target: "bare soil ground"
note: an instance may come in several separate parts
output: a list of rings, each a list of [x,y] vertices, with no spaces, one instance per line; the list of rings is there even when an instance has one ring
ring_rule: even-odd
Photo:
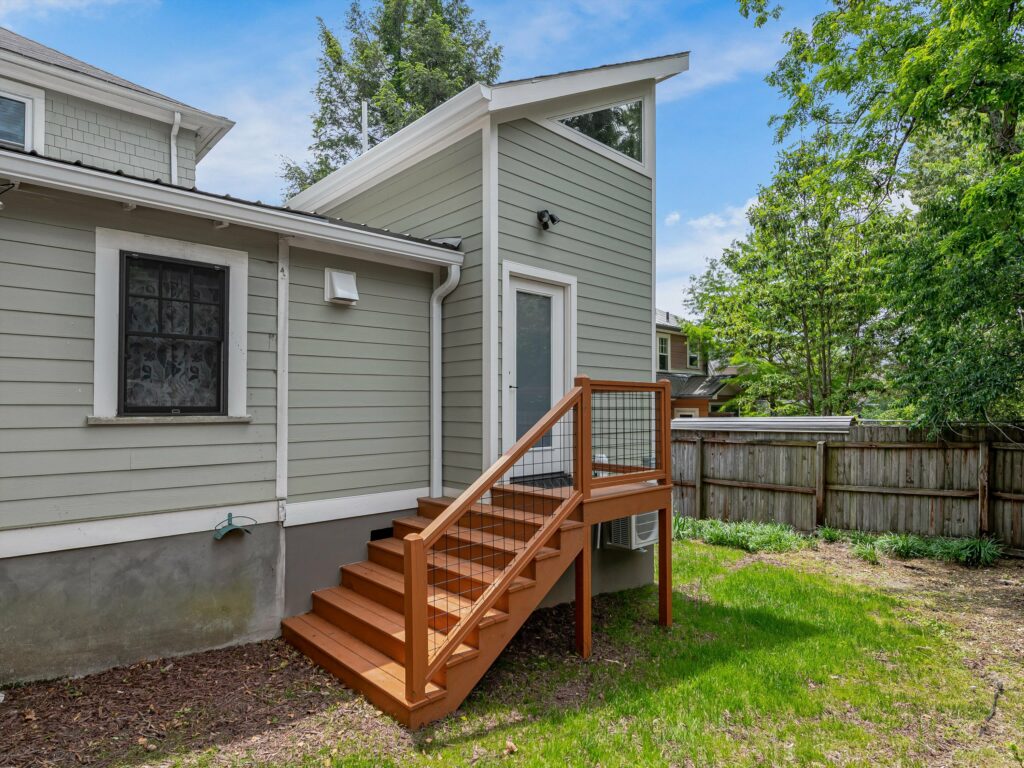
[[[279,639],[250,645],[142,663],[80,678],[36,683],[5,689],[0,704],[0,766],[241,765],[284,763],[318,756],[330,763],[341,745],[355,744],[370,764],[401,763],[420,747],[423,736],[410,734]],[[998,717],[1002,691],[1024,679],[1024,560],[1005,559],[991,569],[973,570],[926,560],[884,562],[875,566],[853,559],[843,545],[825,545],[793,553],[749,555],[736,564],[759,560],[791,568],[806,569],[898,594],[908,607],[908,621],[935,621],[956,628],[957,640],[982,678],[990,684],[993,698],[992,716],[982,725],[983,735],[995,744],[1022,738],[1013,731],[1013,718]],[[537,612],[510,645],[503,663],[484,678],[481,687],[507,688],[517,660],[550,653],[568,664],[581,664],[566,647],[572,634],[572,609],[564,606]],[[587,692],[577,688],[586,681],[568,673],[558,685],[527,684],[520,693],[525,697],[570,706]],[[603,600],[595,601],[595,659],[608,664],[622,663],[600,633]]]

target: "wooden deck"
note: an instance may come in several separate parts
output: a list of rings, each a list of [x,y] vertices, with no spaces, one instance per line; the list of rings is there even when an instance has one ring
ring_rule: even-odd
[[[574,389],[458,499],[420,498],[416,515],[394,519],[392,537],[367,543],[367,560],[341,566],[339,585],[312,593],[313,611],[282,622],[283,636],[331,673],[408,727],[416,728],[454,711],[571,564],[575,568],[577,650],[586,658],[591,650],[591,525],[651,510],[660,510],[659,617],[661,625],[671,624],[670,512],[672,488],[669,461],[669,400],[667,385],[593,381],[581,376]],[[597,478],[591,453],[591,393],[603,391],[648,393],[656,405],[656,467],[617,465],[612,475],[604,464]],[[508,481],[513,467],[559,423],[573,424],[573,486],[549,489]]]

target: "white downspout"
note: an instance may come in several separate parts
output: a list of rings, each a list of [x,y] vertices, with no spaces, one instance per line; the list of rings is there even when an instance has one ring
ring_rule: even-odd
[[[181,120],[181,113],[176,111],[175,113],[170,135],[170,184],[178,184],[177,136],[180,128]]]
[[[442,301],[458,286],[462,269],[458,266],[453,265],[448,268],[447,278],[432,293],[430,303],[430,438],[430,496],[435,498],[443,495],[442,456]]]

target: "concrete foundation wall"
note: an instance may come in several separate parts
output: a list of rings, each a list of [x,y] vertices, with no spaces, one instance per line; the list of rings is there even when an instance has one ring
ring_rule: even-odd
[[[418,513],[414,510],[385,513],[285,528],[286,554],[285,615],[290,616],[311,610],[311,593],[316,590],[339,585],[341,565],[367,559],[367,543],[373,530],[391,527],[393,519]]]
[[[177,655],[272,637],[279,632],[283,598],[282,530],[276,523],[253,527],[251,535],[233,533],[218,542],[207,532],[0,560],[0,683],[83,674],[150,658]]]

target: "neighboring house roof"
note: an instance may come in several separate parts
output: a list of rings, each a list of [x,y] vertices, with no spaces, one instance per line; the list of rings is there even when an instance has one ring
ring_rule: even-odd
[[[480,118],[500,112],[517,116],[518,111],[542,102],[649,81],[660,82],[688,69],[689,52],[682,52],[669,55],[500,83],[492,86],[473,84],[425,115],[290,199],[289,205],[313,211],[333,205],[346,196],[395,172],[411,159],[425,156],[481,129]]]
[[[856,418],[849,416],[836,416],[834,417],[764,417],[732,418],[710,417],[673,419],[672,430],[705,431],[799,433],[830,433],[847,434]]]
[[[0,62],[12,69],[13,76],[44,88],[50,88],[136,114],[171,124],[177,111],[182,115],[182,127],[197,132],[197,163],[234,124],[231,120],[201,110],[110,73],[0,26]]]
[[[318,247],[333,243],[352,249],[439,265],[461,265],[463,256],[451,244],[425,239],[316,214],[186,187],[85,165],[79,161],[67,161],[0,146],[0,178],[164,210],[291,235],[293,245],[300,247]]]
[[[670,381],[671,387],[671,398],[713,398],[728,384],[732,377],[727,375],[681,374],[662,372],[658,372],[657,379]]]
[[[655,309],[655,319],[656,325],[660,328],[668,330],[680,331],[680,325],[683,321],[682,317],[663,310]]]

